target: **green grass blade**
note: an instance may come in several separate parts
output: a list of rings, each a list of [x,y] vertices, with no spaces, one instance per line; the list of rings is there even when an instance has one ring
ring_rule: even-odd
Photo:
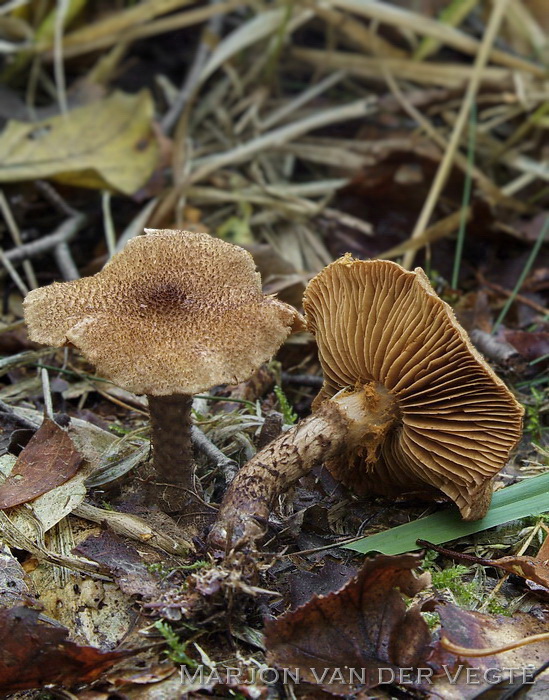
[[[460,268],[463,251],[472,188],[472,172],[474,164],[476,141],[477,117],[476,103],[474,101],[471,106],[469,126],[467,160],[467,169],[465,175],[460,222],[456,244],[451,285],[453,289],[458,289]]]
[[[457,509],[446,510],[362,539],[344,546],[344,548],[363,553],[374,551],[389,555],[394,555],[420,549],[416,543],[416,539],[424,539],[435,544],[440,544],[524,517],[549,511],[549,472],[548,472],[502,489],[494,494],[491,507],[488,513],[483,519],[472,522],[466,522],[462,520]]]
[[[531,251],[520,276],[512,292],[501,311],[501,312],[494,325],[492,330],[492,334],[495,334],[500,326],[520,289],[530,270],[544,241],[546,235],[549,230],[549,215],[545,220],[544,224]]]

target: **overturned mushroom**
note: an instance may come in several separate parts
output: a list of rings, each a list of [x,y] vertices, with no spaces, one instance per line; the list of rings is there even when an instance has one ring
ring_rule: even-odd
[[[491,479],[506,462],[521,433],[522,407],[474,348],[448,305],[436,296],[421,268],[411,272],[390,261],[359,261],[346,256],[326,268],[309,283],[305,293],[304,306],[309,329],[315,334],[325,382],[313,405],[314,414],[264,448],[241,470],[227,493],[209,539],[216,546],[261,536],[274,497],[317,464],[324,463],[334,476],[360,494],[370,493],[391,496],[414,493],[432,498],[441,492],[455,502],[466,521],[482,518],[489,508],[492,489]]]
[[[193,501],[194,485],[190,431],[190,411],[193,394],[206,390],[217,384],[243,381],[275,352],[301,318],[293,308],[262,294],[260,280],[251,255],[241,248],[204,234],[161,229],[133,239],[97,275],[72,282],[58,283],[32,291],[25,299],[25,316],[30,338],[36,342],[57,346],[75,345],[101,374],[127,390],[148,396],[152,429],[153,462],[158,483],[154,498],[169,511],[183,509]]]

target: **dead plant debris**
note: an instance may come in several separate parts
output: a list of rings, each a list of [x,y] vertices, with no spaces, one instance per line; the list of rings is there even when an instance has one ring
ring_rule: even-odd
[[[549,628],[548,523],[549,441],[549,139],[549,25],[545,0],[270,0],[191,3],[187,0],[7,0],[0,4],[0,268],[3,292],[0,319],[0,690],[16,700],[74,696],[82,700],[232,697],[274,700],[349,696],[360,698],[540,698],[549,694],[548,642],[519,645]],[[235,528],[213,552],[207,538],[229,487],[244,495],[238,470],[305,427],[321,390],[354,389],[355,374],[333,374],[345,353],[360,370],[377,331],[362,324],[364,298],[352,303],[351,337],[342,336],[343,303],[339,296],[328,332],[337,339],[331,366],[312,334],[297,332],[248,379],[238,370],[191,389],[182,408],[191,432],[182,430],[180,411],[160,439],[152,435],[147,398],[131,393],[161,379],[168,365],[163,349],[154,365],[144,360],[134,339],[146,301],[138,291],[130,314],[115,289],[93,309],[99,316],[109,303],[122,347],[133,352],[116,370],[140,371],[145,383],[119,388],[104,372],[116,359],[110,351],[94,366],[71,343],[55,349],[31,342],[23,321],[22,299],[55,282],[83,291],[94,274],[109,275],[127,244],[139,251],[145,228],[188,231],[226,251],[229,243],[247,249],[261,276],[261,290],[250,258],[241,252],[265,305],[298,320],[307,284],[339,257],[389,260],[423,269],[425,288],[449,305],[479,353],[524,410],[521,442],[506,456],[519,431],[518,419],[512,434],[479,444],[477,431],[431,443],[424,435],[406,467],[423,490],[425,464],[453,474],[464,460],[478,468],[459,493],[475,494],[493,472],[486,464],[508,460],[493,480],[495,507],[469,531],[436,489],[427,502],[374,476],[358,496],[338,479],[350,469],[348,460],[326,462],[327,446],[314,444],[318,460],[313,469],[249,521],[262,538],[231,548]],[[179,270],[160,294],[178,300],[181,323],[198,327],[201,346],[175,334],[168,355],[190,357],[190,378],[208,374],[227,347],[189,313],[204,304],[183,285]],[[226,337],[239,367],[258,348],[261,325],[232,320]],[[368,556],[358,553],[374,534],[402,552],[421,536],[442,543],[422,555]],[[90,301],[78,297],[54,324],[59,335],[69,326],[81,338],[89,331]],[[374,368],[405,366],[410,348],[402,331],[398,353],[370,353]],[[205,272],[205,286],[236,288],[234,263],[220,252],[221,277]],[[504,434],[502,413],[477,386],[490,436]],[[176,435],[184,438],[189,467],[183,482],[170,468]],[[449,422],[444,406],[416,407],[415,421]],[[214,331],[231,308],[230,296],[210,315]],[[164,347],[157,313],[147,347]],[[456,354],[448,345],[443,367],[427,362],[431,375],[452,366]],[[263,464],[262,486],[281,478],[277,468]],[[485,511],[489,500],[468,496],[472,515]],[[151,460],[167,454],[160,480]],[[419,531],[432,517],[438,532]],[[266,335],[273,348],[286,334]],[[461,401],[462,417],[470,416],[470,405]],[[365,681],[347,676],[353,666]],[[396,427],[387,444],[398,444]],[[141,250],[144,263],[156,256]]]

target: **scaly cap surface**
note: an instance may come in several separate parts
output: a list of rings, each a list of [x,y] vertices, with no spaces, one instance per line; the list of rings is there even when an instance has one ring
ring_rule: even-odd
[[[58,283],[29,292],[24,303],[26,324],[32,341],[57,346],[71,344],[77,347],[104,377],[137,394],[166,395],[177,393],[194,394],[221,383],[235,383],[247,379],[260,364],[270,358],[293,329],[300,327],[300,316],[292,307],[262,294],[260,278],[251,255],[241,248],[206,234],[171,230],[154,230],[133,239],[97,275],[72,282]]]

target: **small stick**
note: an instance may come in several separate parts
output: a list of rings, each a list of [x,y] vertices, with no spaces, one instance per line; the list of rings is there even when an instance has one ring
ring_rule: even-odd
[[[191,428],[191,439],[194,447],[204,454],[222,473],[224,480],[227,485],[234,479],[238,470],[238,464],[233,460],[226,456],[198,427],[193,425]]]
[[[474,64],[474,72],[468,86],[446,151],[438,169],[427,198],[411,236],[412,240],[423,233],[433,212],[451,169],[467,119],[478,90],[483,71],[487,63],[495,39],[505,12],[508,0],[496,0],[493,10]],[[410,251],[405,254],[403,261],[403,266],[408,269],[412,266],[416,251]]]
[[[22,246],[23,244],[21,234],[11,210],[7,199],[3,191],[0,189],[0,207],[14,243],[18,246]],[[23,267],[29,284],[32,289],[37,288],[39,285],[34,270],[30,261],[23,262]]]
[[[86,221],[86,217],[81,214],[77,215],[63,222],[54,232],[35,241],[20,246],[4,253],[5,259],[11,263],[17,264],[28,258],[32,258],[48,252],[62,243],[68,243],[82,227]]]
[[[56,246],[53,251],[57,266],[64,280],[69,281],[80,279],[79,271],[75,264],[71,254],[70,249],[67,243],[63,242]]]
[[[53,406],[51,393],[48,370],[42,367],[41,372],[41,377],[44,400],[45,415],[51,420],[54,420],[53,410]]]
[[[25,417],[18,414],[11,406],[0,400],[0,414],[8,415],[19,423],[23,427],[28,430],[36,431],[39,426],[39,421],[35,422]]]
[[[160,126],[163,133],[169,134],[177,124],[180,116],[187,104],[199,82],[202,70],[211,54],[214,44],[214,40],[218,38],[221,32],[225,15],[223,14],[216,14],[210,18],[202,33],[199,45],[194,57],[193,62],[188,70],[182,86],[178,94],[170,108],[161,121]],[[212,5],[216,4],[218,0],[211,0]]]
[[[44,180],[37,180],[34,184],[35,186],[48,201],[56,208],[59,213],[64,215],[69,218],[79,215],[79,212],[70,205],[53,187],[50,183]]]
[[[304,386],[312,387],[318,389],[322,387],[324,381],[322,377],[308,374],[292,374],[285,372],[283,372],[281,377],[283,382]]]
[[[64,27],[69,7],[68,0],[58,0],[56,4],[57,7],[55,15],[53,57],[54,61],[54,74],[58,103],[61,114],[68,115],[68,103],[66,89],[66,83],[63,56],[63,37]]]
[[[493,647],[480,649],[463,647],[455,644],[445,637],[441,638],[440,643],[443,648],[458,656],[475,657],[483,657],[498,654],[525,646],[531,644],[549,640],[549,632],[547,632],[526,637],[520,640],[515,641],[499,647]]]
[[[29,291],[18,272],[8,258],[2,248],[0,248],[0,259],[4,267],[23,296],[27,295]]]
[[[104,230],[109,260],[116,253],[116,235],[112,218],[111,205],[111,195],[109,191],[103,191],[102,196],[102,206]]]
[[[531,308],[545,316],[549,315],[549,309],[520,294],[514,295],[515,300]],[[512,291],[508,290],[500,285],[489,281],[481,273],[477,273],[477,277],[481,284],[507,297],[511,297],[513,295]]]

